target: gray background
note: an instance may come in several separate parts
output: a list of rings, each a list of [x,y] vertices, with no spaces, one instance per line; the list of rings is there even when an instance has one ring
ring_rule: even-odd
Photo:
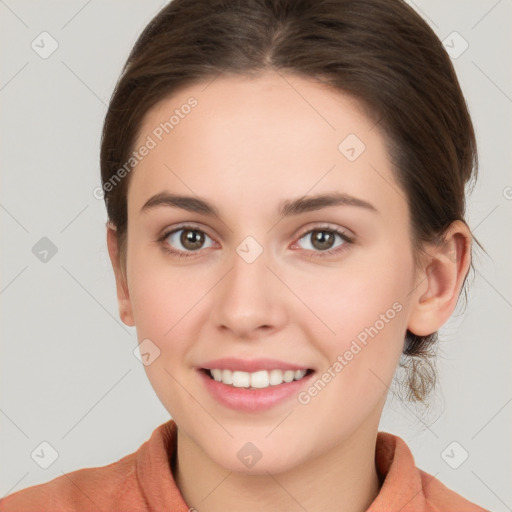
[[[157,398],[133,352],[137,343],[135,329],[124,326],[118,318],[115,285],[106,249],[104,204],[92,194],[99,183],[100,132],[108,100],[123,64],[138,34],[165,2],[153,0],[26,1],[0,0],[1,187],[0,191],[1,259],[0,289],[1,325],[0,393],[0,497],[83,467],[107,465],[136,450],[169,415]],[[414,453],[417,465],[469,499],[496,512],[512,510],[512,447],[511,310],[512,306],[510,221],[512,216],[511,134],[512,94],[510,21],[512,17],[512,0],[410,1],[456,54],[464,48],[464,39],[470,45],[454,62],[476,126],[480,155],[480,180],[468,203],[468,224],[489,253],[475,252],[476,273],[465,312],[462,308],[443,329],[438,364],[440,378],[429,411],[403,403],[391,390],[380,428],[403,437]],[[30,45],[47,30],[60,46],[45,60]],[[45,236],[58,250],[45,261],[34,247]],[[47,469],[40,467],[53,452],[41,442],[48,442],[59,455]],[[34,450],[46,456],[31,458]]]

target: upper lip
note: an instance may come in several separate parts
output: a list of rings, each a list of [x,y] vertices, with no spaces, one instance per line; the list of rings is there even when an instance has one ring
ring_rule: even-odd
[[[309,369],[309,367],[305,365],[295,364],[274,359],[263,358],[255,359],[242,359],[232,357],[213,360],[202,363],[198,368],[207,369],[217,369],[248,372],[250,373],[262,370],[271,370],[275,369],[288,370],[298,370]]]

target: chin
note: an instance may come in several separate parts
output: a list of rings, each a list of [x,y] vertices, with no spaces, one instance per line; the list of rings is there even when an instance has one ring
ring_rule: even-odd
[[[281,445],[279,448],[272,446],[267,446],[260,449],[253,443],[248,442],[243,444],[240,448],[237,446],[228,447],[220,453],[213,453],[209,455],[215,463],[227,470],[240,474],[257,476],[260,475],[277,474],[289,471],[295,468],[303,462],[303,458],[301,458],[294,448]]]

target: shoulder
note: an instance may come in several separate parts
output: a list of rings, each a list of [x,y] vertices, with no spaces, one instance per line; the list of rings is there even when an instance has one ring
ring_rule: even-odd
[[[46,483],[32,486],[14,493],[0,500],[0,512],[39,512],[43,511],[60,512],[88,512],[93,510],[133,512],[142,512],[161,509],[163,504],[177,503],[182,511],[187,509],[174,483],[169,463],[169,456],[175,451],[177,426],[172,419],[154,429],[149,439],[142,444],[136,451],[106,466],[86,468],[66,473]]]
[[[419,473],[425,498],[426,508],[427,512],[440,512],[450,510],[461,512],[487,512],[489,511],[474,503],[469,501],[454,491],[450,489],[439,480],[432,475],[421,470],[417,469]]]
[[[0,501],[0,512],[33,512],[47,510],[54,512],[78,512],[94,510],[114,510],[122,502],[132,501],[131,505],[135,507],[139,506],[139,510],[145,510],[137,501],[140,495],[137,491],[136,459],[137,451],[122,458],[118,461],[102,467],[94,467],[77,470],[58,477],[46,483],[32,486],[9,495]]]
[[[450,489],[434,476],[416,467],[413,455],[407,444],[402,438],[386,432],[378,432],[375,461],[382,485],[378,496],[370,508],[368,512],[380,512],[384,510],[412,510],[420,512],[443,512],[447,511],[466,512],[488,512],[487,510],[465,499],[461,495]]]

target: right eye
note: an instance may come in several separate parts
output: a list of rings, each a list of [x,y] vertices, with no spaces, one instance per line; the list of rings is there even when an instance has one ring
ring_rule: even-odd
[[[206,238],[210,239],[212,243],[207,248],[212,247],[214,244],[212,239],[203,231],[194,226],[184,225],[179,228],[168,231],[161,236],[159,240],[162,244],[163,248],[170,253],[178,257],[189,257],[195,255],[189,253],[195,253],[204,248],[204,245]]]

